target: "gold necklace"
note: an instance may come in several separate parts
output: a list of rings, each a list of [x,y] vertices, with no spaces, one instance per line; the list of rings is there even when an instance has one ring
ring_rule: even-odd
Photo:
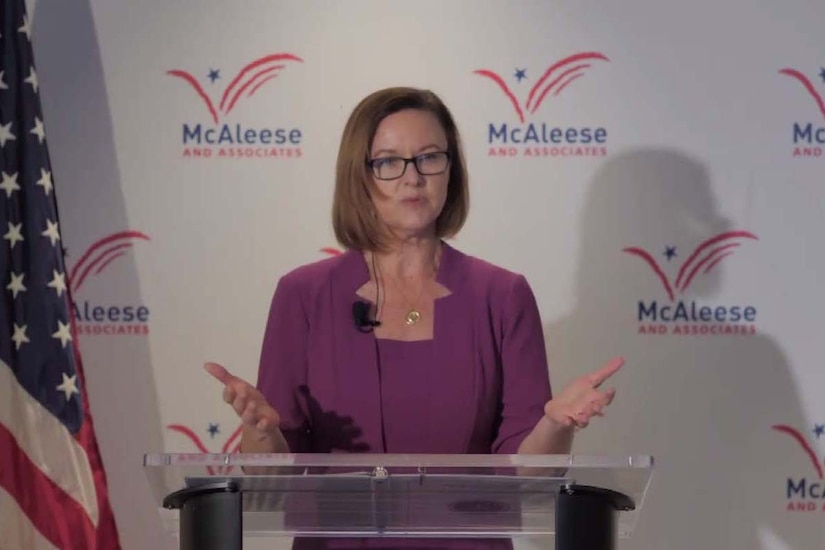
[[[405,323],[409,326],[417,324],[420,320],[422,316],[420,311],[414,305],[420,301],[427,286],[426,280],[419,291],[415,301],[410,301],[407,295],[401,287],[396,281],[394,277],[390,277],[392,284],[403,298],[405,302],[410,307],[405,315]]]
[[[394,278],[391,278],[393,285],[403,297],[404,301],[408,304],[409,308],[405,316],[405,323],[410,326],[417,324],[421,318],[421,313],[415,306],[415,304],[420,302],[420,300],[423,295],[427,285],[424,282],[415,300],[411,302],[406,294],[401,287],[395,280]]]

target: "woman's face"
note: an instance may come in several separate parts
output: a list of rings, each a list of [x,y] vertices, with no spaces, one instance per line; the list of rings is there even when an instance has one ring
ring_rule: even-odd
[[[373,172],[374,189],[371,197],[378,216],[396,238],[428,237],[434,234],[436,220],[441,212],[446,200],[449,178],[449,162],[441,173],[432,175],[421,175],[414,162],[408,162],[401,176],[396,179],[384,180],[377,178]],[[370,149],[370,159],[383,176],[395,175],[405,163],[391,158],[409,158],[418,157],[422,171],[430,173],[444,168],[445,157],[440,154],[448,150],[447,138],[444,130],[435,115],[427,111],[408,109],[387,116],[379,124]]]

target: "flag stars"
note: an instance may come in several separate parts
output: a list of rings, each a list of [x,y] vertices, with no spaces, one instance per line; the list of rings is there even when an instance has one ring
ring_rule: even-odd
[[[67,290],[65,282],[65,274],[57,271],[53,269],[53,279],[49,282],[47,286],[54,289],[57,293],[58,297],[62,296],[62,293]]]
[[[29,132],[37,136],[40,144],[42,144],[45,138],[45,132],[44,128],[43,123],[38,117],[35,117],[35,123],[34,127]]]
[[[11,174],[7,174],[6,172],[2,172],[2,181],[0,181],[0,189],[6,192],[7,198],[11,197],[11,194],[15,191],[21,189],[17,182],[18,172]]]
[[[819,75],[823,81],[824,83],[825,81],[825,67],[823,67],[820,72]],[[0,73],[0,78],[2,75],[2,73]]]
[[[64,324],[58,320],[58,330],[52,334],[52,337],[60,340],[63,348],[65,348],[69,341],[73,340],[70,333],[70,324]]]
[[[33,66],[30,66],[30,72],[28,77],[24,79],[24,82],[29,84],[32,86],[34,93],[38,92],[39,83],[36,72]]]
[[[814,431],[814,433],[817,439],[818,439],[824,435],[825,435],[825,424],[815,424]]]
[[[208,77],[211,83],[213,83],[218,79],[220,78],[220,71],[216,69],[210,69],[208,73]]]
[[[4,125],[0,124],[0,147],[4,147],[7,141],[16,140],[16,136],[11,132],[11,127],[12,123],[10,122]]]
[[[10,248],[13,249],[16,243],[24,241],[24,239],[21,233],[22,223],[15,225],[8,221],[8,231],[3,237],[4,240],[8,240],[10,243]]]
[[[672,260],[674,257],[678,256],[675,246],[666,246],[665,250],[664,255],[668,261]]]
[[[23,343],[29,343],[30,341],[26,334],[27,325],[19,326],[17,324],[13,324],[14,330],[11,340],[14,341],[16,350],[20,351],[19,350]]]
[[[526,72],[526,68],[522,69],[516,68],[514,75],[514,76],[519,84],[523,79],[527,78]]]
[[[63,380],[61,384],[56,387],[56,390],[63,392],[65,396],[66,401],[70,400],[73,394],[78,394],[80,393],[77,387],[76,382],[77,375],[68,376],[64,373],[61,373]]]
[[[11,271],[11,278],[10,283],[5,287],[12,292],[13,298],[16,298],[18,293],[27,291],[27,288],[23,284],[23,280],[25,276],[25,272],[18,275]]]
[[[47,229],[40,234],[49,238],[52,246],[55,246],[58,241],[60,240],[60,236],[58,230],[58,223],[52,221],[47,219]]]
[[[18,32],[22,32],[22,33],[26,34],[28,40],[31,41],[31,23],[26,14],[23,17],[23,25],[18,28]]]
[[[53,185],[50,172],[46,170],[41,168],[41,175],[40,179],[35,184],[43,187],[46,195],[48,196],[53,187]]]

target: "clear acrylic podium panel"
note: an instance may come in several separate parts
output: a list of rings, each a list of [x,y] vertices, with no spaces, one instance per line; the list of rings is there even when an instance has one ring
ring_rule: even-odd
[[[375,454],[146,454],[143,465],[167,531],[178,531],[178,511],[163,508],[164,497],[180,489],[229,480],[236,482],[242,492],[243,530],[247,534],[295,536],[502,537],[552,535],[555,530],[555,503],[559,490],[566,485],[587,485],[613,490],[631,497],[636,509],[618,513],[618,536],[631,536],[651,477],[654,460],[648,456],[610,457],[574,455],[411,455]]]

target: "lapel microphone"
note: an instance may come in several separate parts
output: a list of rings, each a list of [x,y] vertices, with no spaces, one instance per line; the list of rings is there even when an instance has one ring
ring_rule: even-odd
[[[381,322],[370,319],[370,303],[358,300],[352,304],[352,313],[355,326],[360,332],[371,332],[374,327],[380,326]]]

